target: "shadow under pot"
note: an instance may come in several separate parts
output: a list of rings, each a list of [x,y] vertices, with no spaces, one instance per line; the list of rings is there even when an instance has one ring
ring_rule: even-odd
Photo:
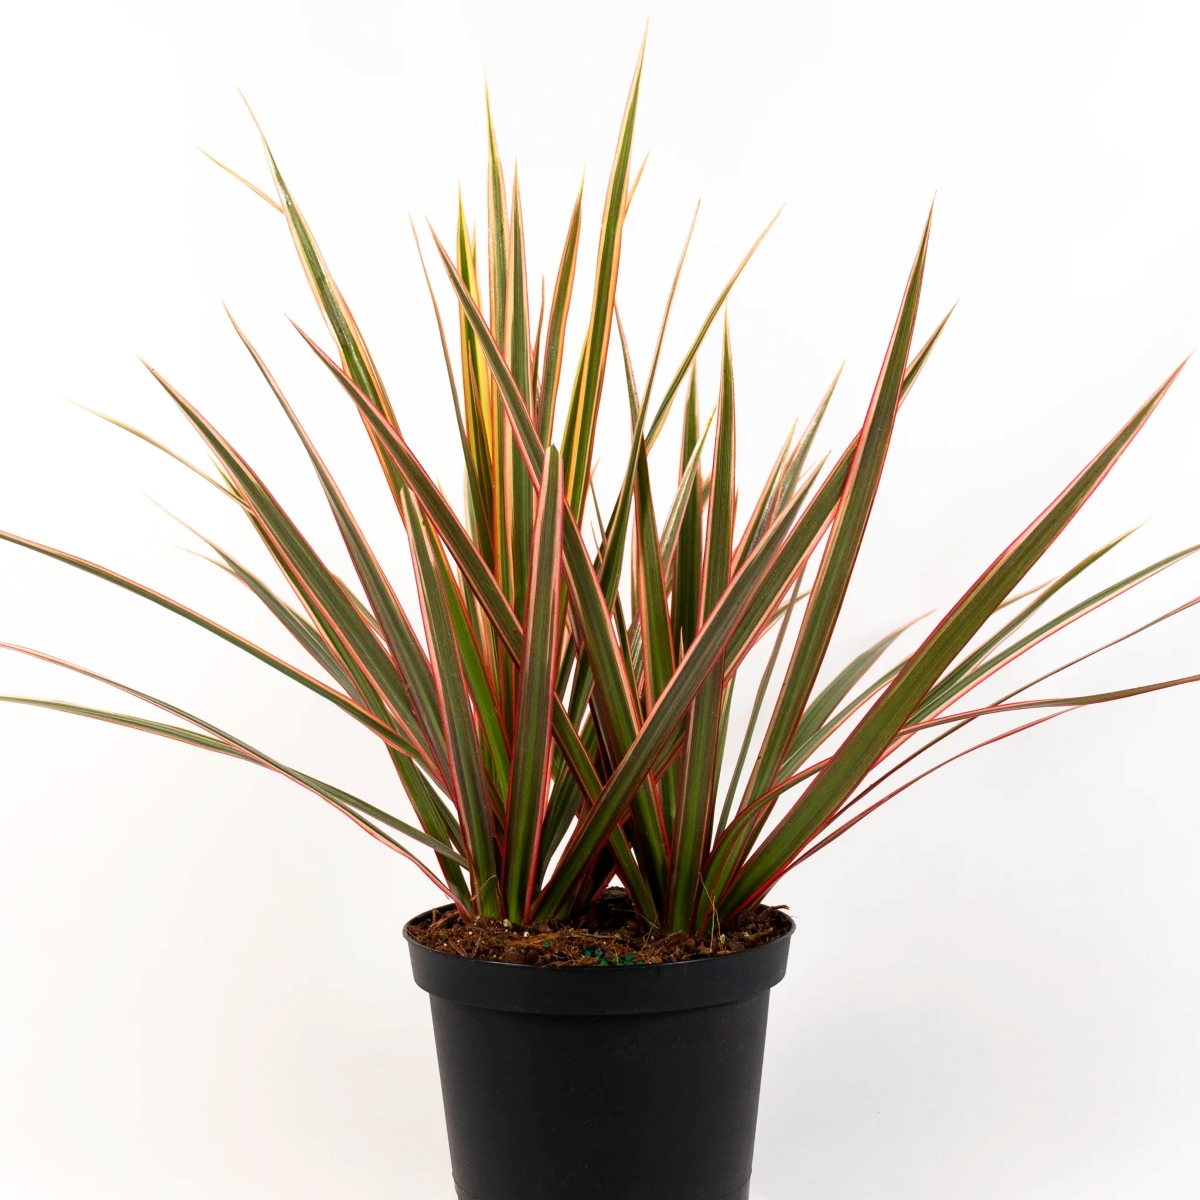
[[[452,1167],[459,1200],[748,1200],[770,988],[784,977],[793,924],[785,933],[769,943],[742,952],[668,964],[549,968],[460,957],[424,946],[406,933],[415,980],[430,996]]]

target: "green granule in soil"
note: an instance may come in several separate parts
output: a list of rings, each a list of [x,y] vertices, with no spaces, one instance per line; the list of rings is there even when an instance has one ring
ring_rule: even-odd
[[[463,920],[454,908],[435,910],[433,914],[410,924],[406,930],[415,941],[436,950],[464,957],[548,967],[576,966],[601,967],[669,963],[736,953],[775,940],[789,929],[789,920],[779,908],[763,906],[736,916],[721,929],[702,935],[683,933],[665,934],[649,928],[636,913],[623,888],[606,890],[594,907],[576,922],[554,921],[521,928],[496,919]]]

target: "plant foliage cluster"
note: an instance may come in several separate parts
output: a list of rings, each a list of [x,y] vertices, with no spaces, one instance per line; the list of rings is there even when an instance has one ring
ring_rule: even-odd
[[[362,422],[406,533],[419,593],[419,621],[405,609],[331,473],[257,350],[237,331],[308,455],[354,568],[353,582],[339,578],[241,455],[189,400],[154,374],[206,447],[216,474],[201,473],[245,514],[292,598],[211,542],[213,561],[250,590],[285,627],[310,660],[303,669],[175,601],[97,565],[9,533],[0,536],[108,580],[186,618],[300,683],[379,737],[413,811],[406,820],[276,759],[195,715],[106,678],[172,719],[155,720],[25,696],[4,698],[117,723],[268,767],[316,793],[387,846],[413,860],[464,914],[525,924],[580,913],[616,877],[648,923],[668,931],[705,930],[758,903],[780,877],[920,777],[903,768],[984,716],[1031,712],[1009,735],[1082,706],[1186,681],[1087,696],[1018,699],[1037,679],[980,708],[962,708],[963,697],[1045,639],[1194,551],[1185,549],[1065,606],[1058,595],[1116,547],[1119,537],[1053,579],[1021,592],[1024,580],[1142,428],[1178,372],[1170,376],[1037,518],[997,557],[909,654],[883,667],[904,626],[834,669],[827,656],[875,500],[897,415],[946,324],[915,340],[930,227],[926,224],[861,430],[841,451],[816,462],[811,452],[836,379],[801,434],[789,438],[748,512],[737,517],[734,360],[725,326],[714,415],[705,419],[694,362],[749,254],[721,291],[673,373],[659,367],[683,261],[675,272],[646,377],[637,380],[616,306],[624,220],[638,182],[632,152],[641,61],[626,105],[600,223],[593,290],[575,370],[564,375],[564,347],[581,244],[581,193],[573,208],[553,285],[533,309],[519,185],[506,185],[489,113],[486,245],[479,246],[461,207],[450,244],[432,240],[458,309],[447,321],[434,303],[465,469],[463,518],[413,453],[369,348],[268,148],[275,198],[257,189],[285,220],[335,348],[300,333]],[[614,506],[602,515],[592,488],[597,415],[606,378],[628,397],[631,442]],[[732,695],[748,653],[763,641],[771,646],[744,736],[727,745]],[[674,408],[683,409],[674,494],[653,496],[648,461]],[[928,769],[996,740],[990,736]]]

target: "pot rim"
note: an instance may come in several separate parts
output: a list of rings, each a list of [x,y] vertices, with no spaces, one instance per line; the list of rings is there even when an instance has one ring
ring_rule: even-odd
[[[563,1016],[611,1016],[674,1011],[739,1002],[768,990],[783,978],[795,922],[789,915],[787,930],[772,941],[737,953],[655,964],[634,964],[613,969],[590,967],[546,967],[463,957],[425,946],[410,935],[407,926],[449,906],[424,911],[406,922],[404,932],[417,985],[433,996],[468,1006],[503,1011]]]

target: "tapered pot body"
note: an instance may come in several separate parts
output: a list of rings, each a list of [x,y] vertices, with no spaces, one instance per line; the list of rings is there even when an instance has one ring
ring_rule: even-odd
[[[740,953],[671,964],[576,968],[548,968],[461,958],[408,941],[416,981],[430,996],[453,1172],[459,1200],[747,1200],[752,1161],[770,988],[784,976],[791,929],[776,941]]]

